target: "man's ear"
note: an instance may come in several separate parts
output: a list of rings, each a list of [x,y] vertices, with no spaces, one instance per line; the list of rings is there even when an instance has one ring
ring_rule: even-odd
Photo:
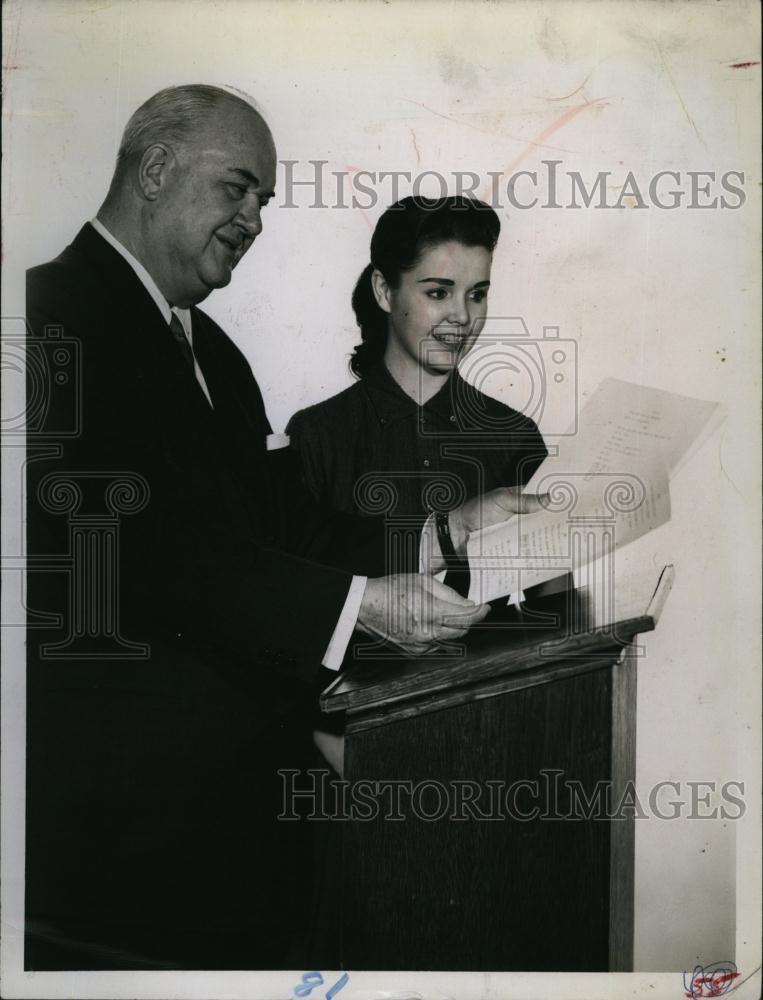
[[[138,181],[143,194],[146,199],[152,201],[156,199],[167,180],[172,154],[166,146],[156,143],[148,148],[143,154],[140,161],[138,173]]]
[[[377,303],[382,310],[387,313],[391,313],[391,305],[390,301],[391,289],[384,275],[378,269],[374,269],[371,276],[372,289]]]

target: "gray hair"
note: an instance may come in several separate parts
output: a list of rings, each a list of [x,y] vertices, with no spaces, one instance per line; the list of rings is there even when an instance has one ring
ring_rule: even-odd
[[[163,89],[144,102],[131,116],[124,130],[117,156],[115,178],[121,175],[128,164],[140,156],[154,143],[160,141],[179,143],[185,142],[212,118],[214,113],[223,102],[239,105],[262,117],[254,101],[242,92],[235,92],[216,86],[201,84],[188,84]]]

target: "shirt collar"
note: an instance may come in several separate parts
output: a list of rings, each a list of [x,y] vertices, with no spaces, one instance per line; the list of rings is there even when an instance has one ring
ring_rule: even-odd
[[[382,423],[389,423],[396,420],[418,415],[423,411],[430,412],[447,421],[453,416],[454,388],[461,379],[457,372],[453,373],[433,397],[424,404],[420,406],[402,389],[389,372],[383,361],[372,367],[364,376],[362,382],[373,405]]]
[[[98,234],[105,240],[122,256],[131,267],[160,311],[166,323],[170,323],[173,312],[177,314],[187,334],[191,332],[190,309],[172,308],[162,294],[150,274],[135,256],[126,249],[123,245],[103,224],[98,218],[91,219],[91,224]]]

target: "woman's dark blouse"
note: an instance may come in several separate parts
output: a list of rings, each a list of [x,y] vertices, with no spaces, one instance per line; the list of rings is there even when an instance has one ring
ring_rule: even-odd
[[[534,420],[473,388],[455,372],[430,401],[419,407],[397,384],[382,363],[349,388],[327,400],[294,414],[286,430],[299,457],[305,482],[315,497],[336,509],[352,513],[420,517],[435,509],[450,510],[469,497],[501,486],[525,485],[548,453]]]

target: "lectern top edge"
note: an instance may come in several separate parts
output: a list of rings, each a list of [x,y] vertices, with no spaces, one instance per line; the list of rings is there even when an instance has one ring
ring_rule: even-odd
[[[571,672],[575,672],[576,665],[609,651],[615,659],[618,650],[632,640],[635,635],[655,629],[655,621],[649,615],[616,623],[612,626],[579,635],[564,637],[552,646],[556,633],[552,631],[521,647],[509,646],[499,638],[484,652],[466,653],[462,656],[427,658],[425,667],[420,659],[406,659],[401,662],[389,660],[366,668],[361,664],[342,676],[323,693],[320,700],[322,710],[328,713],[395,703],[472,685],[505,675],[530,673],[537,674],[536,682],[543,683],[545,672],[557,674],[560,663],[567,663]]]
[[[340,676],[321,696],[321,708],[326,713],[366,709],[434,696],[442,692],[482,684],[499,677],[533,672],[533,683],[544,683],[546,678],[559,677],[560,669],[575,672],[583,661],[605,656],[615,659],[619,650],[637,635],[654,629],[674,579],[673,566],[665,566],[646,591],[642,582],[638,589],[643,596],[639,602],[641,612],[588,630],[576,631],[569,621],[559,627],[529,630],[500,628],[488,635],[479,636],[459,655],[404,659],[381,659],[359,664]]]

